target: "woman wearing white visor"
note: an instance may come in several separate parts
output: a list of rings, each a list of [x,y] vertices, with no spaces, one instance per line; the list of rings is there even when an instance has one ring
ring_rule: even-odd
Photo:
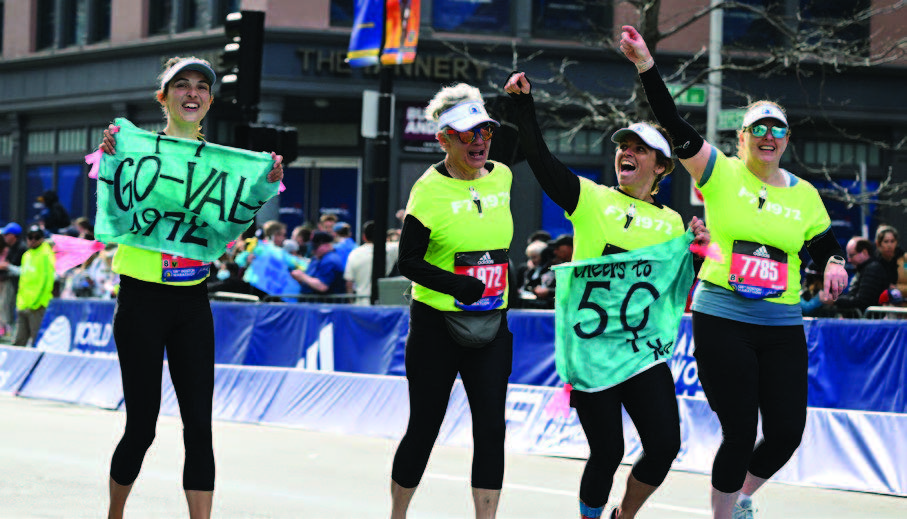
[[[679,214],[653,200],[660,183],[673,169],[670,135],[655,124],[640,122],[614,132],[611,140],[617,144],[613,167],[619,185],[611,188],[577,176],[549,152],[536,119],[530,84],[524,73],[514,73],[503,88],[516,101],[521,147],[534,174],[548,196],[564,210],[574,226],[573,262],[660,244],[684,234],[684,224]],[[601,355],[585,366],[558,366],[558,372],[584,372],[584,383],[578,387],[571,379],[570,405],[575,408],[588,441],[590,453],[582,478],[579,493],[581,518],[594,519],[602,516],[624,449],[621,406],[626,409],[638,431],[643,449],[630,474],[622,502],[609,513],[611,518],[633,518],[646,500],[664,480],[680,447],[680,429],[673,377],[664,357],[652,360],[628,376],[616,375],[612,365],[621,346],[591,336],[586,340],[563,341],[564,348],[583,348],[600,350]],[[698,244],[707,245],[710,238],[703,222],[694,216],[691,225]],[[556,358],[571,359],[576,358],[568,352]]]

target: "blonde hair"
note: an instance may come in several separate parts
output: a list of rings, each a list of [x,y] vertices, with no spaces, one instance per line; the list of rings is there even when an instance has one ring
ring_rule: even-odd
[[[168,59],[164,65],[163,70],[157,77],[157,83],[160,84],[166,76],[171,68],[178,63],[186,59],[195,59],[213,68],[210,63],[206,60],[192,56],[186,57],[175,56]],[[164,89],[158,89],[154,94],[155,99],[159,102],[160,105],[165,118],[169,118],[169,113],[166,105],[167,89],[169,88],[170,82],[168,82],[164,87]],[[201,131],[201,127],[200,123],[196,130],[196,136],[198,139],[202,139],[203,135]],[[213,94],[211,96],[213,99]]]
[[[447,110],[460,103],[466,101],[473,101],[484,104],[483,98],[479,89],[473,86],[463,83],[456,84],[444,87],[436,93],[427,106],[424,113],[425,117],[431,121],[438,122],[440,115]]]

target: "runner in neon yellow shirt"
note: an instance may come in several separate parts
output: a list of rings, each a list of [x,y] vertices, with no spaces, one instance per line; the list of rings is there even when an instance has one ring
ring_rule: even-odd
[[[514,73],[504,88],[516,102],[521,147],[533,172],[547,195],[565,211],[575,230],[573,262],[563,267],[565,276],[558,270],[556,305],[556,364],[560,377],[573,386],[569,402],[576,410],[591,450],[580,485],[580,514],[585,519],[601,518],[624,449],[621,407],[625,407],[637,428],[644,450],[631,471],[621,505],[612,509],[610,517],[631,518],[665,478],[680,447],[680,425],[673,377],[667,365],[693,275],[689,246],[695,232],[697,242],[708,245],[708,232],[700,220],[694,217],[687,236],[680,215],[653,200],[660,181],[674,169],[669,135],[662,128],[646,123],[635,123],[614,133],[611,140],[617,144],[614,166],[618,187],[607,187],[575,175],[549,152],[535,116],[530,84],[524,73]],[[638,304],[637,289],[643,291],[648,305]],[[635,310],[631,326],[627,314]]]
[[[830,219],[816,190],[808,183],[780,167],[780,160],[790,140],[790,129],[785,111],[775,102],[761,101],[748,106],[738,136],[738,157],[727,157],[707,142],[680,116],[641,35],[632,27],[624,26],[619,48],[635,64],[655,116],[675,138],[677,155],[703,194],[707,219],[714,239],[723,252],[723,261],[706,260],[699,274],[702,281],[696,291],[692,305],[695,352],[702,387],[722,426],[723,442],[716,455],[712,472],[712,510],[714,519],[753,519],[752,494],[788,461],[800,443],[806,420],[807,348],[797,294],[799,286],[799,252],[805,244],[816,265],[824,266],[824,292],[834,300],[848,282],[841,249],[830,227]],[[764,437],[753,450],[757,435],[757,418],[761,414]]]

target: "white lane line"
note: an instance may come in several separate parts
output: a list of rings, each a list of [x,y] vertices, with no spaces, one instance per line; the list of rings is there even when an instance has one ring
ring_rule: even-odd
[[[505,483],[503,486],[508,489],[547,494],[566,496],[577,496],[577,491],[568,491],[528,485]],[[712,515],[710,510],[664,504],[652,502],[648,502],[643,506],[652,508],[670,511],[687,513],[695,515],[709,516]],[[456,476],[426,472],[425,477],[442,480],[462,482],[470,482],[469,478],[461,476]]]

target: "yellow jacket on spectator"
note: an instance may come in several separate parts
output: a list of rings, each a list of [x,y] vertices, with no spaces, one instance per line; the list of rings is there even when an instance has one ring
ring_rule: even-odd
[[[17,310],[33,310],[48,306],[49,302],[52,297],[55,275],[55,256],[50,244],[46,241],[37,247],[29,250],[24,253],[22,261],[16,304]]]

